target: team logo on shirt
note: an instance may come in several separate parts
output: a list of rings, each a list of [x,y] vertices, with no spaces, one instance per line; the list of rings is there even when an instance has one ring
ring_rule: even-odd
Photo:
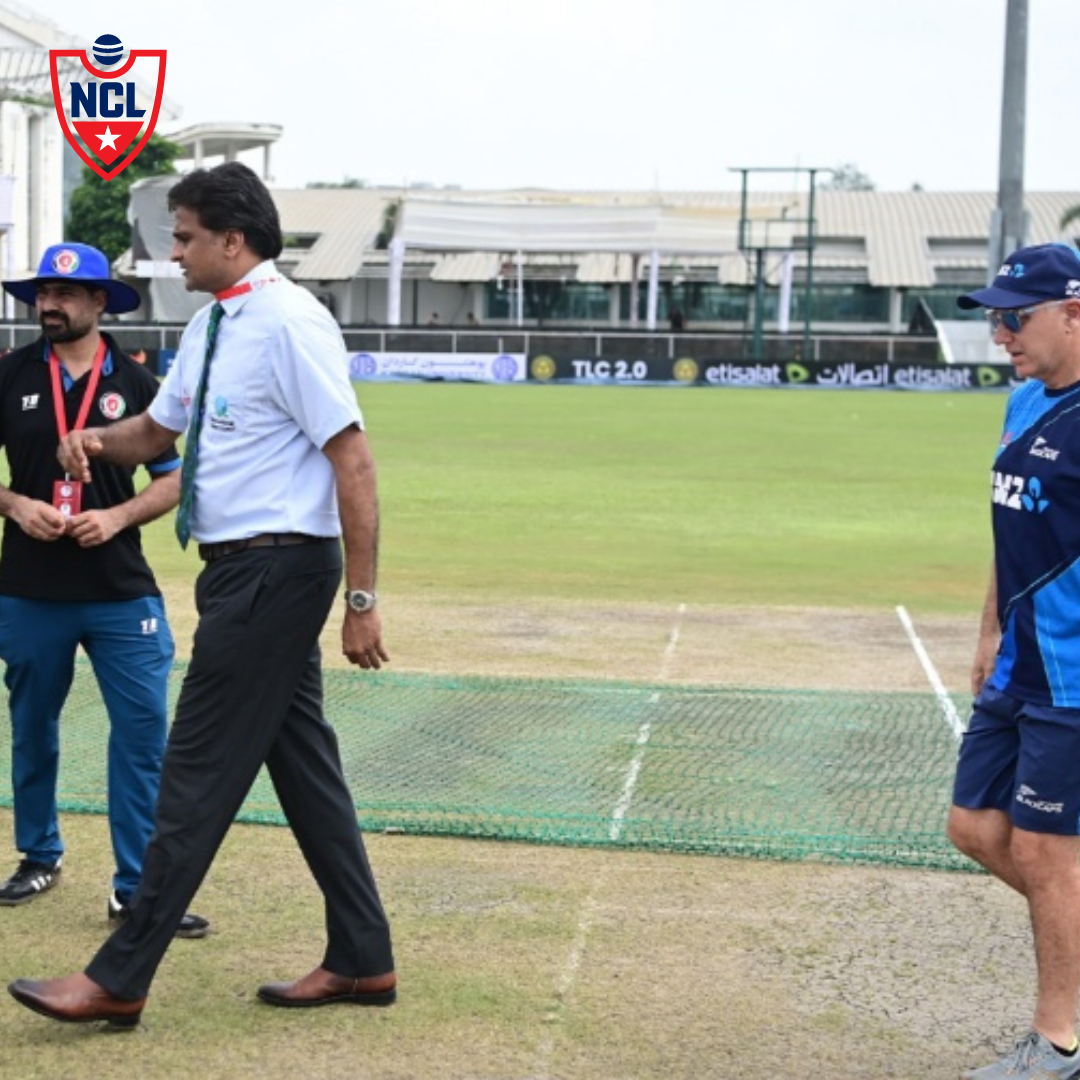
[[[1045,497],[1041,481],[1036,476],[1028,479],[999,472],[995,470],[993,474],[993,491],[992,500],[994,504],[1013,509],[1043,514],[1050,504]]]
[[[34,410],[39,407],[39,403],[40,395],[36,394],[22,396],[22,411]]]
[[[111,180],[128,166],[147,144],[157,123],[162,102],[167,50],[126,50],[119,38],[111,34],[101,34],[90,49],[50,49],[50,67],[54,105],[65,138],[85,163],[105,181]],[[138,81],[122,78],[137,66]],[[149,119],[146,108],[139,108],[141,91],[143,105],[153,101]]]
[[[100,411],[106,419],[115,421],[123,417],[127,410],[126,402],[121,395],[115,392],[106,392],[99,398],[98,405]]]

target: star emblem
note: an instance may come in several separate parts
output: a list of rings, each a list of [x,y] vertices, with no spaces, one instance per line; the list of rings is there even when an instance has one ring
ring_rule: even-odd
[[[116,140],[120,137],[118,133],[112,133],[108,125],[103,133],[96,136],[100,139],[102,150],[107,146],[111,149],[116,150]]]

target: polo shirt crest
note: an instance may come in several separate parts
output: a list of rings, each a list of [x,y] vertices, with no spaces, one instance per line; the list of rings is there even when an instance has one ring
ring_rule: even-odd
[[[109,391],[102,394],[98,401],[98,407],[103,416],[108,420],[113,421],[121,419],[128,411],[127,403],[121,394],[113,391]]]

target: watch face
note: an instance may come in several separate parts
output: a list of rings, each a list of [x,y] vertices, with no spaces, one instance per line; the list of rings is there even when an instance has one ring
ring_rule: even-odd
[[[371,610],[375,606],[376,598],[374,594],[366,592],[362,590],[351,590],[346,593],[346,598],[349,605],[352,609],[359,613],[364,613]]]

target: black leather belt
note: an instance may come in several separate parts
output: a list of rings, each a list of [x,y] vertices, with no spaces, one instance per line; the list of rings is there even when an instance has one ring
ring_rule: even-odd
[[[254,548],[290,546],[319,542],[328,538],[299,533],[263,533],[244,539],[204,544],[199,544],[198,549],[199,556],[205,561],[211,561]]]

